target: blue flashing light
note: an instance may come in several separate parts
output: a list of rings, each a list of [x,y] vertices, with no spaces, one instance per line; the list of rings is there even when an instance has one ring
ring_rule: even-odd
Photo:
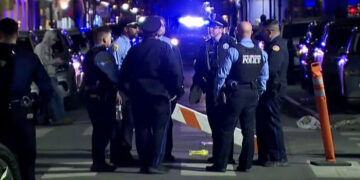
[[[305,0],[305,4],[304,2],[305,6],[306,7],[315,7],[316,5],[316,4],[315,0]]]
[[[348,5],[349,5],[353,6],[358,4],[359,2],[360,4],[360,1],[358,0],[348,0]]]
[[[79,29],[81,33],[85,33],[91,30],[89,29],[91,28],[86,27],[82,27]]]
[[[202,17],[186,16],[184,17],[179,18],[179,22],[189,28],[199,28],[204,26],[205,24],[206,26],[206,19],[205,21]]]

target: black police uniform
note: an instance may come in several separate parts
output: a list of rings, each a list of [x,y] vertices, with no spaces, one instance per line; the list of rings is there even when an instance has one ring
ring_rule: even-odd
[[[33,118],[30,96],[30,86],[33,81],[36,83],[39,88],[41,97],[46,101],[49,101],[53,91],[50,79],[42,64],[36,55],[30,52],[25,52],[22,48],[15,45],[4,44],[0,44],[0,54],[4,53],[5,49],[10,47],[14,53],[13,58],[13,65],[12,75],[7,75],[12,77],[10,89],[10,103],[8,103],[8,119],[2,119],[0,127],[1,138],[4,143],[17,157],[19,164],[22,179],[27,180],[35,180],[35,170],[36,148],[36,141],[35,128]],[[2,91],[3,91],[3,86],[1,86]]]
[[[238,44],[236,47],[239,53],[239,58],[232,66],[229,75],[226,80],[226,84],[224,90],[228,98],[226,104],[222,109],[221,113],[222,121],[216,124],[220,128],[219,132],[220,146],[219,151],[219,155],[215,156],[214,167],[221,169],[226,169],[227,163],[227,158],[230,154],[233,134],[238,120],[239,118],[243,136],[242,149],[240,156],[238,169],[244,171],[250,169],[252,164],[252,160],[254,153],[254,128],[255,112],[258,101],[257,78],[259,77],[261,69],[264,63],[262,59],[262,52],[258,47],[248,48]],[[251,62],[244,60],[247,57],[256,57],[261,60]]]
[[[260,99],[257,109],[256,121],[256,128],[259,151],[259,156],[258,163],[265,165],[265,163],[270,162],[270,167],[272,162],[287,162],[286,150],[285,149],[283,133],[280,117],[280,111],[283,99],[281,98],[286,94],[287,78],[287,71],[289,60],[289,58],[286,41],[279,36],[265,44],[265,49],[268,54],[269,72],[269,79],[267,82],[267,89]]]
[[[169,45],[153,37],[149,37],[144,39],[140,44],[134,46],[130,49],[126,58],[120,71],[120,87],[129,82],[131,88],[127,91],[130,97],[133,107],[137,150],[139,155],[141,166],[141,172],[147,173],[150,168],[159,168],[164,154],[167,130],[170,119],[170,104],[169,99],[176,95],[180,98],[182,90],[182,83],[181,65],[176,59],[174,53]],[[160,19],[157,23],[160,29]]]
[[[224,60],[227,54],[228,49],[231,47],[235,47],[237,41],[233,37],[226,35],[222,35],[218,43],[213,39],[207,40],[204,45],[200,47],[199,55],[196,60],[194,68],[195,72],[193,79],[193,84],[191,88],[192,90],[196,86],[200,86],[202,90],[206,95],[206,110],[210,127],[212,131],[212,137],[214,142],[213,151],[213,156],[217,155],[216,154],[216,150],[217,132],[218,129],[215,124],[217,112],[217,108],[215,105],[213,92],[215,87],[214,88],[214,83],[216,73],[218,69],[220,62]],[[233,160],[231,152],[229,159]]]
[[[96,55],[100,53],[107,53],[105,46],[94,46],[87,54],[83,65],[84,73],[84,85],[86,104],[87,110],[93,126],[92,143],[92,156],[93,162],[92,171],[109,171],[114,170],[105,164],[105,149],[111,138],[113,130],[115,126],[116,120],[116,87],[116,83],[111,80],[104,71],[103,71],[95,64],[96,58],[102,58]],[[104,60],[104,63],[114,63],[114,59]],[[109,52],[107,56],[103,56],[107,58],[112,56]]]

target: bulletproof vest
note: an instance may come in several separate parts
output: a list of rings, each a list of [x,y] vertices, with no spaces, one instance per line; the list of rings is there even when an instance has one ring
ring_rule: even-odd
[[[0,46],[0,81],[1,85],[0,92],[0,100],[1,98],[0,105],[0,111],[3,112],[3,110],[7,110],[9,105],[11,94],[10,87],[12,82],[13,72],[14,57],[15,53],[14,54],[13,46],[6,44],[1,43]]]
[[[248,48],[241,45],[237,45],[236,48],[238,50],[239,54],[238,61],[234,64],[233,65],[230,71],[229,78],[228,76],[229,79],[237,81],[241,83],[249,83],[255,81],[259,75],[259,74],[264,63],[263,60],[262,56],[262,52],[258,47]]]
[[[107,88],[113,88],[113,84],[111,81],[104,72],[103,72],[95,65],[94,61],[95,57],[99,52],[106,51],[106,47],[94,47],[86,54],[84,64],[83,62],[84,80],[84,85],[87,86],[96,87],[98,91],[99,90],[104,90]]]

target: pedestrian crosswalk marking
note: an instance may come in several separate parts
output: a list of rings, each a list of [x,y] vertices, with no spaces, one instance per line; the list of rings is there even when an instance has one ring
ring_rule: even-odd
[[[57,173],[45,174],[40,178],[45,179],[62,178],[66,178],[83,177],[91,177],[96,176],[97,173],[93,172],[89,172],[85,173]]]
[[[349,137],[349,140],[354,141],[360,141],[360,137]]]
[[[84,131],[83,136],[87,136],[92,135],[93,128],[94,127],[90,126]]]
[[[51,128],[37,128],[36,131],[36,138],[40,138],[43,137],[51,131],[53,130],[52,126]]]
[[[234,170],[234,166],[233,165],[229,165],[227,166],[227,170],[225,173],[219,172],[211,172],[205,171],[205,167],[211,164],[197,163],[181,163],[181,176],[236,176],[236,174]]]
[[[340,134],[344,136],[360,136],[360,132],[341,132]]]
[[[354,161],[348,161],[353,165],[351,166],[318,166],[310,165],[310,161],[308,161],[308,163],[313,173],[319,178],[329,179],[330,178],[359,178],[360,176],[360,166],[358,162]]]

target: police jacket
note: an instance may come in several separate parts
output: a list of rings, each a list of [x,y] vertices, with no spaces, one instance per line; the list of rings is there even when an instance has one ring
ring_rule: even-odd
[[[128,83],[130,84],[130,90],[125,91],[131,94],[129,96],[162,96],[168,98],[175,96],[173,95],[181,96],[183,91],[182,82],[183,73],[181,73],[182,65],[176,58],[172,49],[168,44],[153,37],[145,39],[140,43],[132,47],[129,51],[123,63],[120,73],[120,88],[124,89],[124,85]]]
[[[40,96],[46,101],[50,100],[51,96],[52,96],[53,90],[51,85],[51,81],[46,71],[41,63],[39,59],[34,53],[25,51],[20,47],[16,45],[11,45],[13,46],[14,54],[13,74],[11,86],[11,99],[14,100],[22,98],[24,96],[30,96],[30,87],[32,82],[34,81],[38,87],[40,92]],[[0,47],[0,52],[2,49]]]
[[[85,90],[90,91],[93,93],[97,93],[100,95],[106,91],[114,92],[116,90],[115,86],[117,82],[118,77],[118,70],[114,58],[111,53],[107,52],[106,46],[95,46],[86,54],[84,64],[83,62],[84,80],[84,85]]]
[[[274,92],[283,94],[286,90],[287,82],[287,72],[289,61],[289,56],[287,46],[287,42],[279,36],[278,36],[271,41],[266,43],[265,46],[265,50],[268,54],[269,70],[269,79],[267,83],[267,90]]]
[[[226,58],[227,52],[230,47],[235,47],[237,41],[233,37],[223,34],[217,43],[214,39],[210,39],[205,42],[205,44],[200,47],[200,50],[194,66],[195,72],[193,79],[193,85],[200,85],[204,91],[208,90],[213,91],[213,81],[218,68],[220,63]]]

